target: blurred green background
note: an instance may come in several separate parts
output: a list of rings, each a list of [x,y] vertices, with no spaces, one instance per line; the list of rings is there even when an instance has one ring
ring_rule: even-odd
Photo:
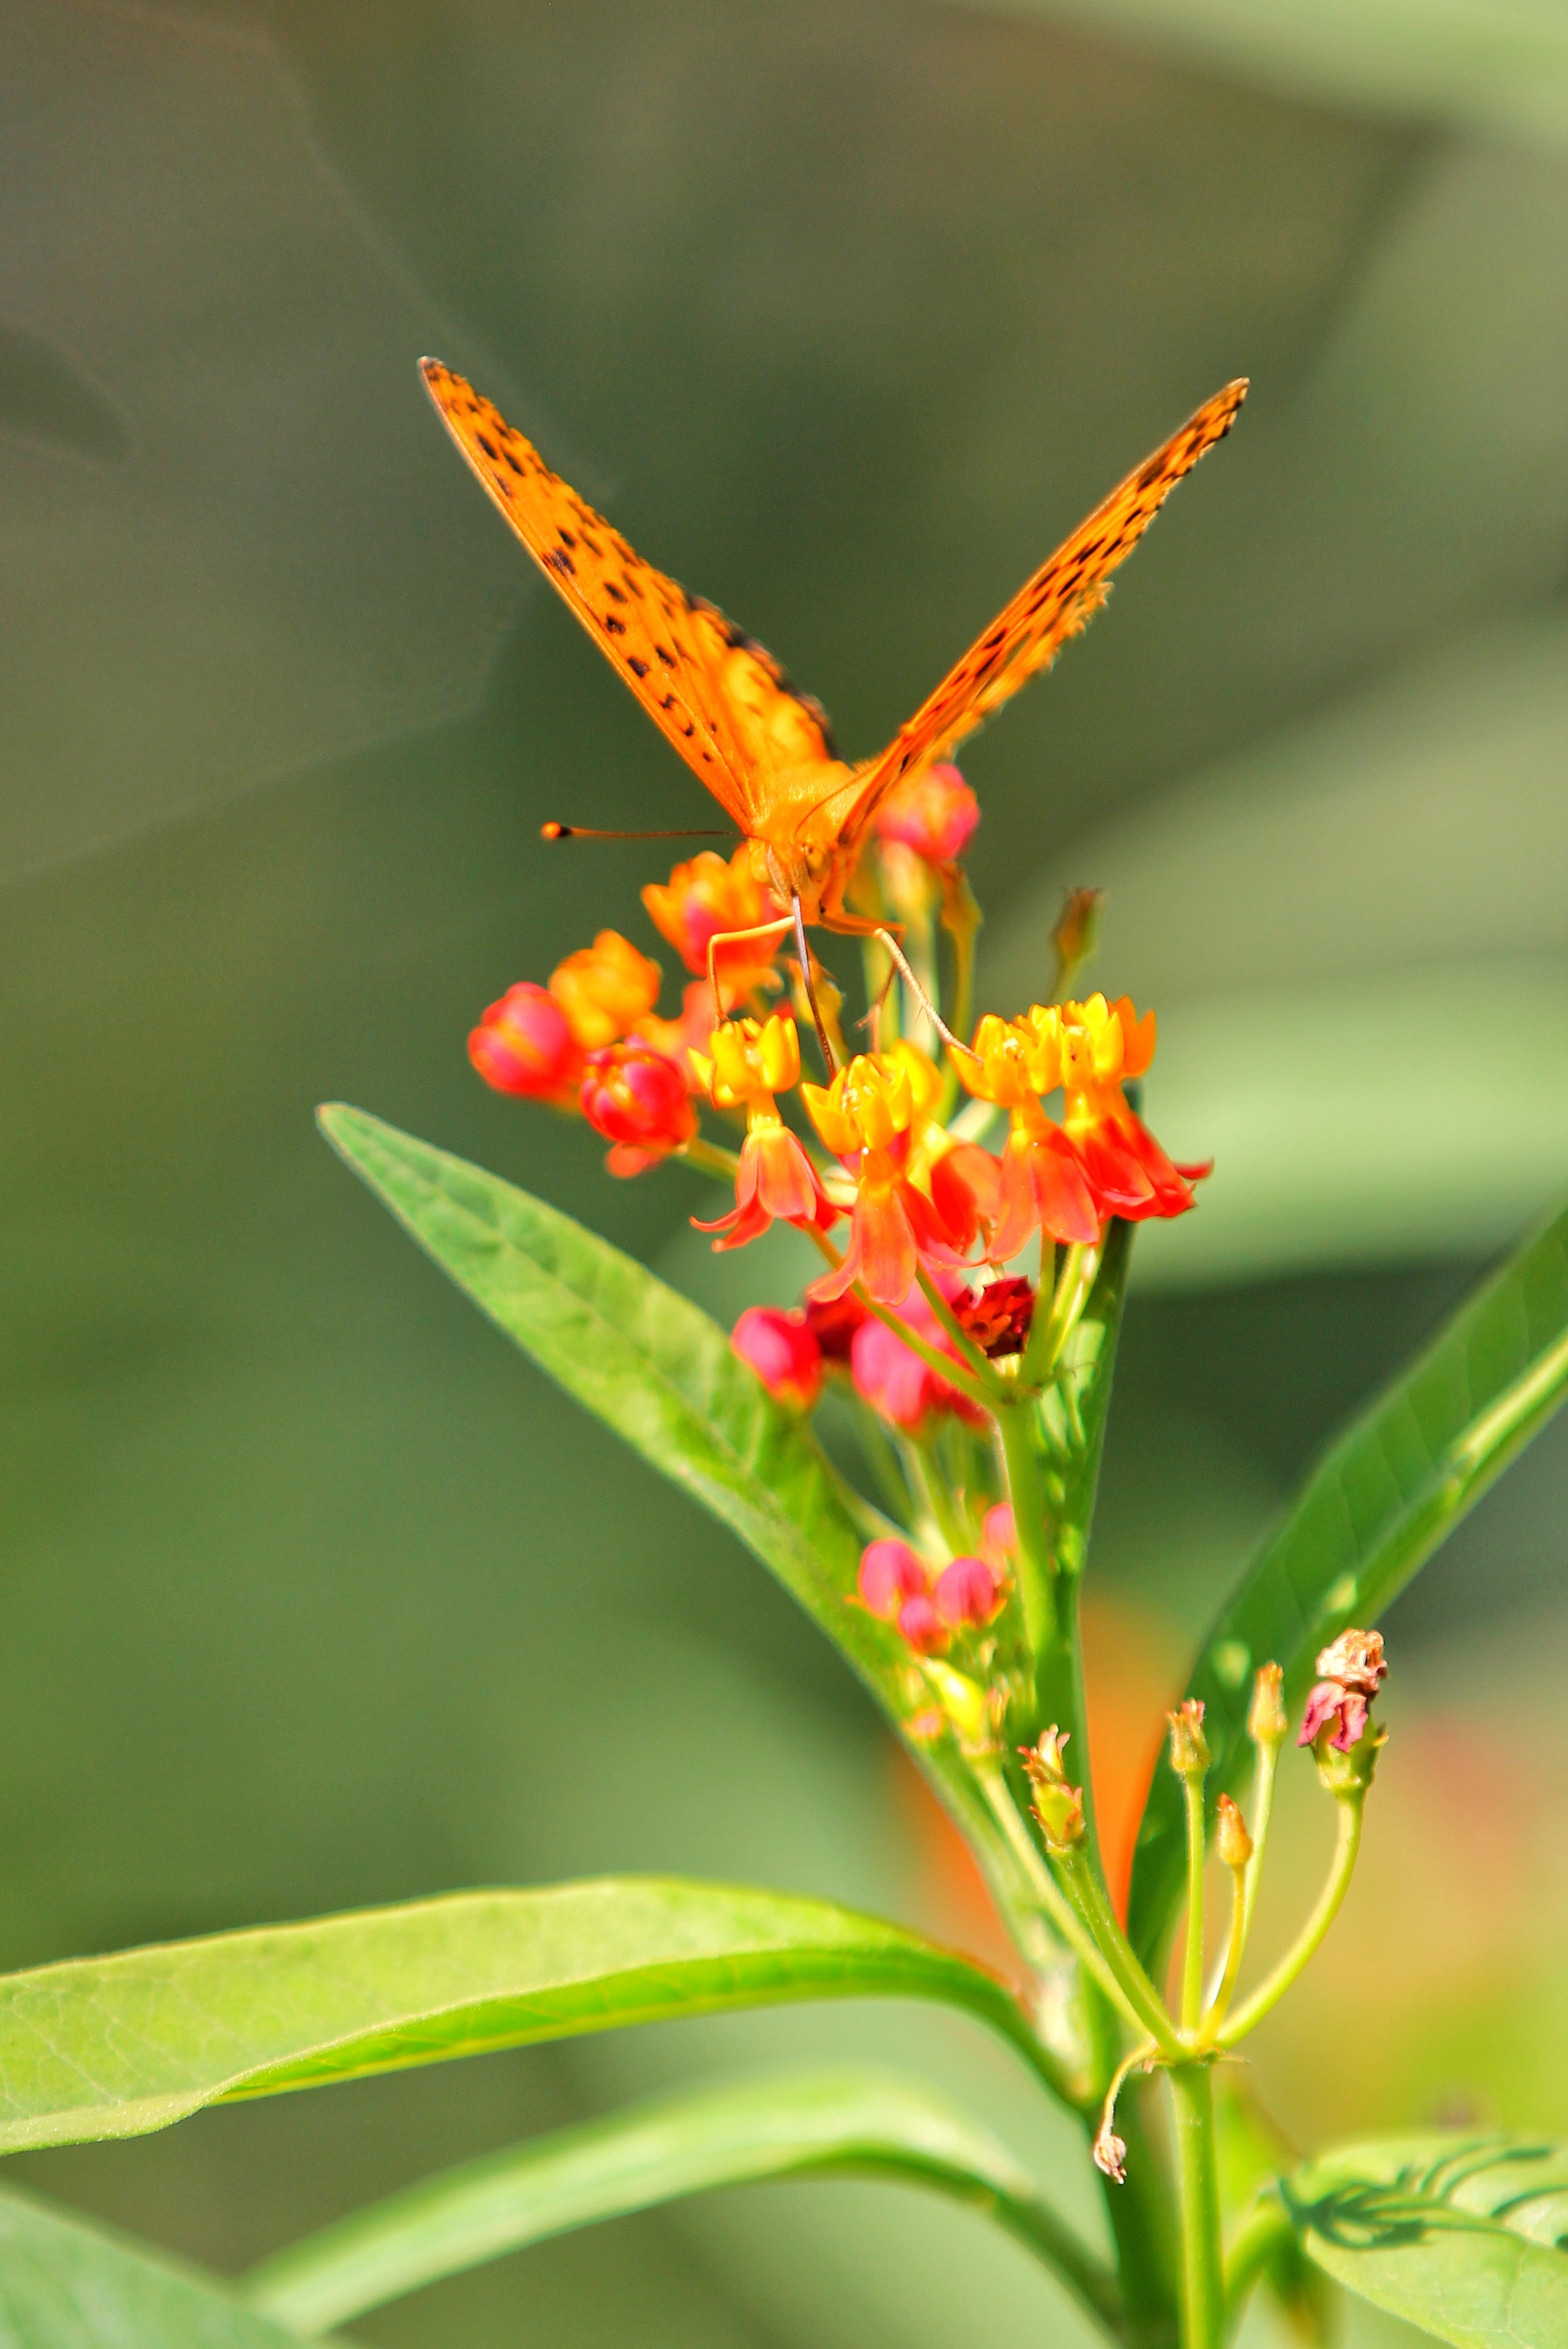
[[[1060,0],[945,8],[908,0],[162,5],[17,0],[5,26],[6,237],[0,248],[0,523],[11,595],[0,662],[5,1497],[0,1692],[0,1959],[6,1964],[478,1883],[627,1868],[700,1870],[836,1894],[983,1944],[987,1926],[940,1826],[837,1662],[750,1561],[548,1388],[419,1258],[314,1136],[312,1104],[340,1096],[507,1172],[725,1307],[794,1278],[783,1253],[715,1265],[684,1224],[710,1195],[680,1174],[616,1185],[586,1131],[485,1093],[462,1051],[480,1007],[610,922],[651,944],[636,897],[657,851],[541,852],[539,821],[701,823],[693,785],[484,507],[426,406],[413,362],[428,349],[471,373],[650,557],[737,615],[827,704],[852,754],[877,748],[1030,568],[1127,467],[1228,376],[1253,378],[1239,430],[1176,499],[1090,635],[972,750],[989,999],[1028,1000],[1064,885],[1109,888],[1099,979],[1160,1008],[1150,1112],[1177,1154],[1219,1154],[1200,1215],[1141,1244],[1093,1585],[1098,1764],[1125,1802],[1199,1622],[1312,1449],[1563,1182],[1568,1130],[1568,29],[1549,0]],[[1392,1746],[1352,1904],[1308,1986],[1256,2042],[1255,2081],[1293,2134],[1474,2114],[1568,2130],[1568,1756],[1561,1425],[1487,1501],[1390,1618]],[[229,2269],[395,2182],[680,2074],[846,2051],[917,2066],[972,2097],[1091,2221],[1082,2157],[989,2044],[940,2016],[828,2009],[628,2034],[211,2115],[160,2139],[27,2158],[12,2174]],[[1078,2338],[1054,2290],[971,2220],[866,2186],[763,2189],[547,2247],[365,2322],[367,2341],[753,2349],[896,2340],[920,2349]],[[1327,1832],[1303,1770],[1292,1785],[1265,1930],[1301,1909]]]

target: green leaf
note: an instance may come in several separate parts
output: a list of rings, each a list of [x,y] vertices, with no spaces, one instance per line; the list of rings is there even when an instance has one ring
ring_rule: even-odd
[[[1370,1626],[1568,1393],[1568,1211],[1532,1237],[1459,1308],[1438,1336],[1323,1456],[1210,1632],[1188,1689],[1206,1704],[1205,1729],[1213,1760],[1207,1795],[1235,1791],[1250,1762],[1245,1729],[1252,1671],[1267,1660],[1283,1666],[1287,1702],[1298,1703],[1313,1678],[1316,1652],[1349,1623]],[[1153,1783],[1136,1852],[1129,1928],[1145,1959],[1158,1951],[1181,1887],[1184,1850],[1180,1788],[1172,1772],[1160,1769]]]
[[[892,1924],[815,1899],[672,1878],[596,1878],[538,1889],[482,1891],[60,1963],[0,1978],[0,2151],[149,2133],[220,2099],[255,2095],[633,2023],[776,2002],[842,1996],[918,1996],[947,2001],[990,2024],[1035,2064],[1042,2060],[1026,2021],[1003,1982],[973,1963]]]
[[[0,2190],[0,2349],[288,2349],[299,2337],[244,2302],[222,2281],[59,2212],[25,2194]]]
[[[1003,2147],[944,2101],[912,2085],[863,2071],[839,2071],[686,2089],[452,2168],[356,2214],[266,2261],[245,2281],[251,2303],[298,2332],[312,2334],[433,2282],[566,2231],[715,2188],[766,2179],[835,2172],[886,2178],[941,2190],[996,2218],[1049,2265],[1093,2317],[1106,2323],[1116,2312],[1115,2284],[1106,2271],[1042,2200],[1033,2181]]]
[[[565,1215],[502,1180],[349,1107],[329,1104],[318,1112],[325,1136],[438,1264],[506,1335],[566,1391],[741,1537],[831,1635],[888,1707],[896,1712],[897,1643],[883,1625],[848,1603],[863,1544],[879,1526],[828,1464],[801,1418],[775,1402],[714,1321],[639,1264]]]
[[[1428,124],[1523,139],[1556,150],[1568,144],[1568,26],[1552,0],[1449,0],[1438,9],[1417,0],[969,0],[983,11],[1067,21],[1145,40],[1158,52],[1249,78],[1288,97]]]
[[[1560,2349],[1568,2337],[1568,2147],[1521,2137],[1432,2135],[1365,2141],[1334,2149],[1294,2172],[1281,2187],[1287,2208],[1310,2259],[1347,2289],[1459,2349]]]
[[[773,1571],[846,1655],[892,1721],[902,1729],[907,1653],[893,1629],[849,1602],[866,1539],[893,1530],[834,1472],[802,1419],[777,1404],[713,1319],[638,1263],[556,1209],[494,1176],[348,1106],[328,1104],[317,1113],[325,1136],[439,1266],[554,1380],[730,1528]],[[918,1750],[918,1758],[1003,1888],[1014,1880],[1017,1864],[951,1744]]]

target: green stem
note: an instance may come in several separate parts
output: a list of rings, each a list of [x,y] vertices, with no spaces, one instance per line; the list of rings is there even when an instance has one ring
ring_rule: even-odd
[[[1247,1922],[1246,1890],[1246,1869],[1238,1868],[1231,1870],[1232,1884],[1231,1919],[1224,1968],[1203,2018],[1203,2034],[1207,2039],[1217,2030],[1230,2008],[1245,1947]]]
[[[1252,1852],[1246,1868],[1242,1889],[1242,1909],[1241,1938],[1243,1951],[1250,1930],[1270,1827],[1280,1746],[1272,1738],[1258,1745],[1253,1804]]]
[[[1060,1635],[1053,1581],[1044,1489],[1032,1433],[1028,1402],[1022,1397],[997,1409],[995,1415],[1001,1437],[1015,1530],[1015,1557],[1027,1640],[1038,1670],[1040,1660]],[[1078,1730],[1076,1719],[1058,1725]],[[1085,1762],[1085,1795],[1088,1775]]]
[[[897,1443],[906,1477],[917,1506],[917,1514],[925,1519],[950,1557],[961,1554],[967,1547],[967,1537],[949,1502],[943,1481],[931,1475],[929,1463],[921,1446],[912,1436],[900,1433]]]
[[[1117,2010],[1135,2022],[1111,1968],[1078,1908],[1064,1894],[1018,1811],[1002,1772],[996,1764],[976,1766],[985,1795],[1030,1883],[1041,1909],[1060,1939],[1083,1963]]]
[[[885,1423],[851,1384],[844,1395],[855,1424],[857,1441],[885,1504],[900,1526],[907,1525],[912,1506],[910,1491]]]
[[[1336,1844],[1329,1875],[1316,1906],[1294,1944],[1254,1993],[1214,2035],[1214,2046],[1231,2048],[1261,2021],[1294,1982],[1324,1939],[1344,1900],[1355,1868],[1360,1839],[1365,1791],[1364,1787],[1336,1795],[1339,1810]]]
[[[1085,1845],[1058,1857],[1063,1878],[1074,1898],[1115,1982],[1124,2011],[1168,2058],[1179,2061],[1188,2053],[1160,1996],[1122,1932]]]
[[[1188,1891],[1186,1944],[1184,1955],[1181,2010],[1182,2029],[1189,2034],[1196,2032],[1201,2019],[1203,2003],[1205,1828],[1202,1773],[1193,1770],[1183,1773],[1183,1791],[1186,1819],[1188,1862]]]
[[[940,1351],[906,1323],[897,1312],[870,1298],[861,1282],[855,1283],[855,1296],[934,1371],[981,1408],[989,1411],[996,1409],[995,1398],[979,1384],[965,1364]]]
[[[1041,1315],[1038,1305],[1017,1374],[1020,1386],[1038,1390],[1044,1388],[1053,1375],[1068,1340],[1087,1301],[1099,1266],[1099,1243],[1075,1243],[1068,1248],[1048,1313]],[[1054,1245],[1046,1235],[1042,1237],[1042,1298],[1045,1289],[1044,1250]]]
[[[724,1181],[732,1183],[738,1175],[741,1163],[739,1154],[725,1149],[699,1135],[692,1138],[677,1155],[684,1158],[687,1163]]]
[[[1120,2187],[1102,2178],[1103,2201],[1116,2252],[1116,2268],[1124,2296],[1123,2338],[1126,2349],[1178,2349],[1174,2244],[1168,2179],[1161,2148],[1147,2127],[1143,2108],[1147,2083],[1133,2080],[1125,2092],[1116,2127],[1127,2147],[1127,2181]]]
[[[1217,2159],[1210,2076],[1207,2064],[1182,2064],[1168,2072],[1175,2127],[1182,2245],[1182,2349],[1223,2349],[1225,2312]]]
[[[960,1323],[953,1308],[923,1266],[918,1271],[919,1286],[934,1314],[989,1394],[992,1404],[1012,1401],[1013,1382],[1002,1377],[980,1347]]]

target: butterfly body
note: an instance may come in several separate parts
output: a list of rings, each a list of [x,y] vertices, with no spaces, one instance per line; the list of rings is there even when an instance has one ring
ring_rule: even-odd
[[[943,758],[1078,632],[1105,598],[1109,576],[1141,535],[1171,487],[1230,428],[1248,388],[1242,379],[1225,387],[1117,487],[1032,577],[879,756],[853,767],[840,760],[821,705],[794,688],[773,657],[715,608],[643,561],[618,533],[546,466],[538,451],[459,375],[430,358],[421,363],[428,390],[460,450],[524,543],[663,732],[750,843],[755,869],[795,920],[855,933],[872,926],[844,912],[843,898],[882,798],[911,768]]]

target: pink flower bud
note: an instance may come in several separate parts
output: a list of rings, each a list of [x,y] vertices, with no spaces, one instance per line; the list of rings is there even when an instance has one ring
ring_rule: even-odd
[[[514,986],[484,1012],[483,1022],[470,1034],[468,1048],[472,1062],[486,1082],[499,1092],[567,1107],[575,1102],[584,1067],[584,1054],[561,1008],[545,988],[527,981]]]
[[[857,1579],[860,1600],[869,1612],[889,1621],[896,1618],[906,1599],[927,1597],[929,1578],[926,1568],[908,1543],[889,1537],[869,1544],[863,1554]]]
[[[895,786],[881,802],[874,823],[880,838],[902,843],[930,863],[943,864],[959,858],[979,822],[980,812],[977,798],[957,767],[945,761],[915,771]]]
[[[1011,1504],[1000,1503],[988,1511],[982,1523],[981,1553],[987,1563],[995,1568],[1013,1554],[1016,1547],[1016,1530],[1014,1514]]]
[[[734,1353],[755,1371],[776,1400],[801,1411],[810,1411],[819,1397],[823,1378],[822,1351],[803,1314],[754,1306],[742,1313],[735,1325],[731,1338]]]
[[[1002,1594],[1000,1583],[988,1566],[976,1557],[964,1557],[953,1560],[942,1572],[935,1585],[934,1600],[939,1616],[951,1628],[981,1627],[990,1622],[1000,1610]]]
[[[898,1613],[898,1628],[908,1645],[918,1655],[940,1654],[949,1644],[950,1634],[931,1599],[923,1593],[907,1598]]]

